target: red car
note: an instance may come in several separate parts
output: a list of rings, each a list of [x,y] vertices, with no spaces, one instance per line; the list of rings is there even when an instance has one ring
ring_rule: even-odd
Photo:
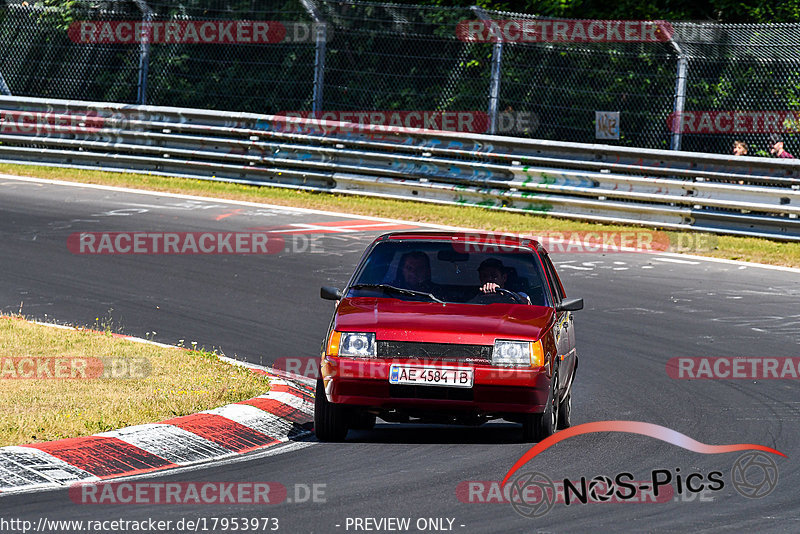
[[[378,416],[389,422],[421,422],[480,424],[496,417],[521,424],[525,441],[540,440],[570,425],[571,393],[577,366],[572,312],[583,308],[583,299],[568,299],[546,250],[535,240],[484,233],[403,232],[381,235],[368,248],[344,291],[323,286],[320,297],[336,301],[336,308],[322,349],[321,376],[317,384],[314,425],[317,437],[323,441],[342,441],[350,429],[372,429]]]

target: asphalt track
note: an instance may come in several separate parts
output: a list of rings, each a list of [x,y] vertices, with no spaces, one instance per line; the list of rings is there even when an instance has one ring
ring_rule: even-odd
[[[554,254],[568,295],[584,297],[587,309],[575,315],[580,364],[573,398],[573,424],[607,420],[634,420],[662,425],[708,444],[756,443],[781,450],[787,457],[774,457],[780,475],[776,489],[761,499],[748,499],[732,488],[731,468],[741,453],[701,454],[653,438],[623,433],[593,433],[564,440],[543,452],[522,470],[538,471],[557,481],[630,472],[636,480],[650,481],[653,470],[664,469],[676,474],[722,472],[725,485],[718,491],[676,494],[666,502],[556,504],[544,517],[522,517],[507,503],[462,502],[457,491],[467,481],[498,481],[530,446],[519,441],[519,426],[496,422],[479,428],[378,425],[374,431],[353,433],[345,444],[297,443],[282,454],[253,454],[228,463],[159,475],[141,481],[274,481],[292,490],[296,485],[324,484],[324,497],[317,502],[285,502],[269,505],[82,505],[71,501],[66,490],[0,496],[0,519],[161,520],[278,517],[281,532],[392,532],[353,528],[353,518],[411,518],[410,532],[417,532],[418,518],[449,518],[455,532],[708,531],[796,532],[800,527],[799,408],[797,380],[675,380],[665,372],[669,358],[691,356],[798,356],[800,343],[800,274],[732,264],[640,254]],[[318,297],[319,285],[343,285],[370,239],[388,226],[354,229],[362,218],[117,191],[25,181],[4,177],[0,179],[0,312],[21,312],[35,318],[91,326],[105,321],[126,334],[223,349],[227,355],[267,365],[283,357],[316,356],[333,307]],[[66,249],[68,235],[82,231],[229,231],[286,226],[303,233],[282,254],[249,256],[77,255]]]

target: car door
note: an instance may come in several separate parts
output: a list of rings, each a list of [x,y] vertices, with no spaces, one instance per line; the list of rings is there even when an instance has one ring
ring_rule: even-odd
[[[573,324],[574,320],[572,312],[562,311],[556,313],[557,320],[556,330],[558,357],[561,361],[559,365],[559,388],[565,388],[571,380],[575,369],[576,362],[574,330]],[[548,284],[552,295],[554,306],[558,306],[566,296],[563,287],[548,253],[542,249],[540,253],[548,280]]]

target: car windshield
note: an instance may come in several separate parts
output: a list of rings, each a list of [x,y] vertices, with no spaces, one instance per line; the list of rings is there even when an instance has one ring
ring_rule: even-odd
[[[362,263],[348,293],[348,297],[373,297],[420,301],[478,304],[501,302],[550,306],[539,260],[534,252],[526,248],[476,243],[456,243],[440,241],[397,241],[389,240],[378,243]],[[480,289],[488,283],[495,283],[497,290],[488,293]],[[522,298],[516,297],[507,292],[513,292]]]

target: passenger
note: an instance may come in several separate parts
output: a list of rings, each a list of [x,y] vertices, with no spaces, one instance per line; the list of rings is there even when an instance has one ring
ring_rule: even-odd
[[[398,266],[397,275],[394,285],[398,287],[429,293],[436,289],[436,285],[432,283],[430,261],[428,255],[421,251],[417,250],[406,253],[402,256]]]

